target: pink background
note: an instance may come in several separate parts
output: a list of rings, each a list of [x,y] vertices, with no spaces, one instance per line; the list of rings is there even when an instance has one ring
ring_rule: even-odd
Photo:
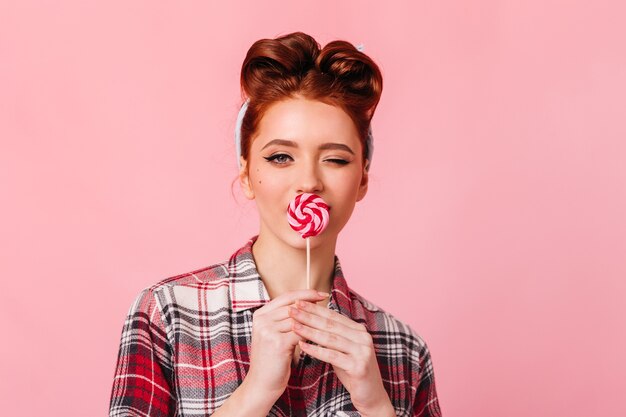
[[[177,2],[11,1],[0,1],[0,98],[1,276],[0,411],[5,416],[95,416],[106,415],[123,318],[139,290],[161,279],[224,260],[258,230],[256,210],[231,183],[237,174],[232,133],[239,104],[239,68],[253,41],[302,29],[323,44],[338,38],[362,44],[384,71],[384,92],[373,123],[376,145],[369,194],[359,205],[339,241],[338,252],[351,287],[415,328],[431,347],[441,408],[445,416],[625,416],[626,319],[626,53],[625,8],[620,1],[455,1]]]

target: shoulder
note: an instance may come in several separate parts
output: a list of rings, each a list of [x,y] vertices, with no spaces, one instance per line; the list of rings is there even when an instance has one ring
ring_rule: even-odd
[[[192,287],[196,288],[200,285],[206,285],[229,277],[228,261],[223,261],[209,266],[165,278],[145,289],[155,292],[174,287]]]
[[[131,309],[141,308],[143,310],[154,307],[163,310],[168,306],[198,309],[198,295],[199,291],[210,293],[214,301],[226,302],[228,298],[229,276],[228,261],[223,261],[212,265],[161,279],[155,283],[141,289],[135,300]]]

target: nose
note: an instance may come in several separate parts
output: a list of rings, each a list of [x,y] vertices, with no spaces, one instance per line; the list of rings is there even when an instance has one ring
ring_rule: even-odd
[[[312,162],[303,164],[298,168],[300,168],[296,174],[297,176],[295,185],[298,193],[320,193],[323,189],[323,183],[317,164]]]

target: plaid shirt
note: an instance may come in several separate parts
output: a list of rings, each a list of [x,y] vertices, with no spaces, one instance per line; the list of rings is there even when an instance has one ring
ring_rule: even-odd
[[[226,262],[165,279],[141,292],[131,306],[123,328],[110,401],[110,417],[133,416],[209,416],[219,408],[243,381],[249,368],[253,312],[270,301],[266,288],[256,269],[251,249],[255,236]],[[335,273],[328,308],[365,325],[372,336],[384,386],[398,416],[441,416],[430,353],[424,340],[407,325],[367,300],[348,287],[337,257],[335,257]],[[292,370],[287,388],[270,411],[269,416],[359,416],[348,394],[330,365],[301,351],[300,362]]]

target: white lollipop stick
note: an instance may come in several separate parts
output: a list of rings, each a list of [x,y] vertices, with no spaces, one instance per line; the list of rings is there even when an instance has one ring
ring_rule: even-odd
[[[310,238],[307,237],[306,239],[307,253],[307,289],[308,289],[312,288],[310,286]]]
[[[329,207],[320,196],[309,193],[303,193],[296,196],[290,203],[287,209],[287,218],[292,229],[300,233],[302,237],[306,240],[307,252],[307,263],[306,267],[307,281],[307,289],[311,289],[310,278],[310,237],[319,235],[327,226],[329,221]]]

